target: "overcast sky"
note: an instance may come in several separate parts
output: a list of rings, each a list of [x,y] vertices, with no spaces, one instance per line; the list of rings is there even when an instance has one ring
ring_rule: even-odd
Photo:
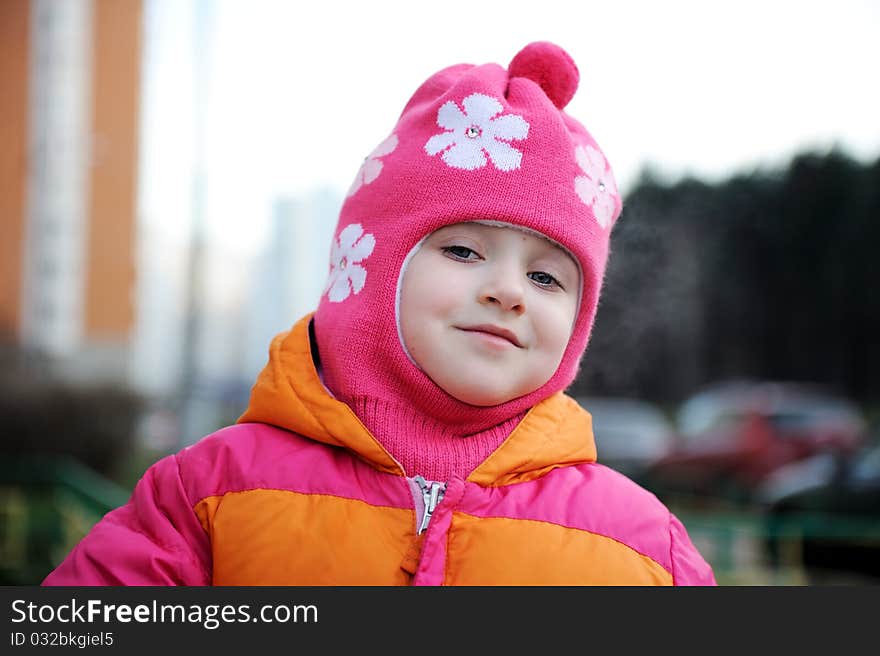
[[[605,152],[625,193],[645,163],[674,178],[686,173],[711,180],[758,166],[781,164],[794,153],[808,148],[825,149],[837,144],[862,160],[880,157],[880,2],[872,0],[804,1],[740,0],[736,2],[607,0],[474,1],[470,0],[327,2],[216,0],[205,30],[210,46],[202,48],[209,71],[203,130],[209,229],[240,245],[255,239],[272,199],[281,193],[300,194],[319,186],[346,190],[364,156],[390,132],[405,102],[420,83],[438,69],[458,62],[507,64],[520,48],[532,40],[552,40],[570,52],[581,72],[580,88],[566,110],[586,125]],[[196,140],[193,115],[193,1],[151,0],[147,4],[142,207],[148,219],[169,225],[182,219]]]

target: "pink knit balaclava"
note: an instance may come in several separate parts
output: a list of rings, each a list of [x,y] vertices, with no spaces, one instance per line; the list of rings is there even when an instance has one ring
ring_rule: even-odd
[[[313,320],[323,378],[333,395],[348,404],[372,433],[401,464],[408,475],[418,474],[437,480],[467,474],[499,445],[529,408],[572,383],[591,332],[608,254],[610,232],[622,208],[612,172],[596,142],[582,125],[562,111],[576,91],[580,75],[569,54],[554,44],[536,41],[519,52],[506,69],[497,64],[450,66],[433,75],[414,92],[393,130],[364,161],[342,207],[332,247],[328,283]],[[536,231],[565,247],[579,263],[583,275],[579,310],[569,344],[557,371],[545,385],[524,396],[490,407],[474,407],[450,396],[409,359],[399,337],[396,301],[404,262],[425,236],[444,226],[471,220],[502,222]]]

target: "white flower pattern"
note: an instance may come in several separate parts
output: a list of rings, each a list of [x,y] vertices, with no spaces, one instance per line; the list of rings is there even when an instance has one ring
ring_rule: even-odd
[[[431,137],[425,144],[425,151],[432,156],[442,152],[442,160],[451,167],[467,170],[479,169],[487,164],[487,155],[495,167],[502,171],[511,171],[521,167],[522,153],[507,142],[514,140],[524,140],[528,135],[529,123],[520,116],[513,114],[498,116],[504,109],[501,103],[493,97],[474,92],[463,100],[464,113],[453,100],[445,103],[438,109],[437,124],[446,131]]]
[[[354,180],[346,195],[351,197],[364,185],[372,183],[379,175],[383,168],[383,163],[379,158],[383,157],[394,151],[398,144],[398,139],[397,135],[393,133],[376,147],[364,160],[356,175]]]
[[[348,298],[352,293],[357,294],[364,288],[368,271],[361,264],[372,253],[376,243],[373,234],[365,234],[360,224],[351,224],[345,227],[333,242],[331,250],[331,269],[325,289],[330,302],[341,302]]]
[[[612,173],[603,155],[594,147],[589,145],[576,147],[575,156],[578,163],[585,175],[575,177],[575,191],[585,204],[592,207],[594,216],[601,227],[607,229],[615,212],[618,200],[618,190]]]

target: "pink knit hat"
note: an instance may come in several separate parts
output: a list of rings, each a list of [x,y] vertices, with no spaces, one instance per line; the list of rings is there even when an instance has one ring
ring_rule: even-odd
[[[449,66],[428,78],[411,97],[393,130],[364,161],[342,207],[331,251],[329,279],[315,316],[315,330],[324,378],[330,391],[350,406],[381,441],[383,434],[413,431],[408,439],[417,440],[420,435],[472,435],[517,418],[535,404],[572,383],[591,332],[608,254],[610,232],[622,208],[612,172],[596,142],[582,125],[562,111],[577,89],[580,73],[568,54],[553,43],[535,42],[520,50],[506,69],[497,64]],[[456,400],[431,381],[407,356],[399,338],[396,302],[402,270],[407,257],[425,236],[444,226],[471,220],[502,222],[537,231],[566,248],[579,262],[583,277],[579,311],[568,347],[557,371],[545,385],[529,394],[497,406],[477,408]]]

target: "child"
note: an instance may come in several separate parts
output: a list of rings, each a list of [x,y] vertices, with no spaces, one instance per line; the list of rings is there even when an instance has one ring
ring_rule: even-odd
[[[516,54],[509,67],[456,65],[432,75],[412,96],[393,131],[364,162],[342,208],[333,246],[328,284],[316,311],[273,340],[268,363],[253,388],[249,406],[238,422],[153,465],[136,486],[129,503],[105,516],[43,583],[51,585],[526,585],[714,585],[713,571],[695,549],[681,523],[652,495],[621,475],[597,463],[590,415],[562,392],[574,379],[591,331],[608,254],[610,232],[622,208],[611,171],[590,133],[563,111],[578,85],[578,70],[568,54],[553,44],[537,41]]]

